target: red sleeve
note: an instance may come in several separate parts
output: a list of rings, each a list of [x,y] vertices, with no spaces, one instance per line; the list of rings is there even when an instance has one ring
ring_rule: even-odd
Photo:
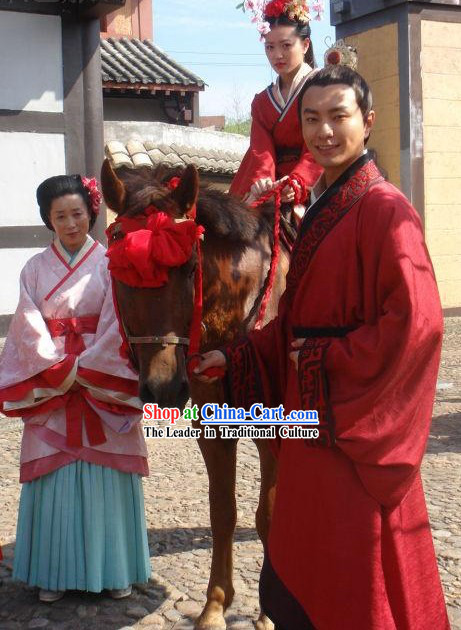
[[[254,182],[262,178],[269,178],[275,181],[275,150],[273,137],[270,131],[264,126],[260,112],[261,102],[257,95],[253,100],[251,109],[252,121],[250,137],[250,146],[230,187],[230,192],[242,198],[249,190]]]
[[[100,371],[79,366],[78,371],[78,375],[82,377],[87,382],[92,385],[102,389],[111,390],[124,393],[134,397],[138,396],[138,381],[129,379],[114,375],[104,373]]]
[[[359,229],[358,241],[362,262],[364,323],[343,338],[309,340],[300,354],[299,377],[303,404],[323,404],[325,412],[323,421],[334,435],[333,443],[352,459],[365,488],[383,505],[391,506],[400,503],[419,469],[428,437],[440,355],[443,322],[439,297],[432,267],[426,248],[418,215],[403,196],[391,189],[384,193],[371,195]],[[320,385],[316,395],[310,398],[304,394],[315,391],[307,385],[313,374]]]
[[[284,402],[286,378],[286,341],[284,321],[285,315],[285,300],[283,295],[278,306],[278,315],[260,330],[252,331],[249,336],[231,345],[225,349],[227,361],[226,383],[228,396],[233,406],[248,409],[255,403],[262,403],[266,407],[277,407]],[[278,455],[279,438],[271,443],[274,456]]]
[[[73,368],[75,363],[75,355],[67,355],[62,361],[24,381],[6,388],[0,389],[0,409],[5,402],[16,402],[24,399],[30,391],[34,389],[53,388],[59,387],[67,377]]]

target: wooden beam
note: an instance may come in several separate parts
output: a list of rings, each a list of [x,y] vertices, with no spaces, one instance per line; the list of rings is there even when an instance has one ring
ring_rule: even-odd
[[[144,90],[164,91],[169,93],[174,92],[197,92],[204,90],[204,86],[200,87],[196,85],[190,86],[166,84],[155,84],[151,83],[145,84],[140,82],[134,83],[110,81],[103,81],[103,89],[112,89],[118,91],[125,90],[129,92],[139,89]]]
[[[63,113],[41,112],[13,110],[6,110],[0,109],[0,131],[13,132],[51,133],[56,133],[63,134],[65,130],[64,119]]]

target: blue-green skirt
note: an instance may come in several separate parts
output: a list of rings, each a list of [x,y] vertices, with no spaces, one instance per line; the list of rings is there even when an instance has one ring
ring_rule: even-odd
[[[20,501],[14,562],[13,577],[34,586],[53,591],[76,590],[99,592],[104,589],[122,589],[134,583],[147,582],[151,571],[150,566],[141,478],[138,474],[121,472],[113,469],[81,461],[77,461],[32,481],[23,484]]]

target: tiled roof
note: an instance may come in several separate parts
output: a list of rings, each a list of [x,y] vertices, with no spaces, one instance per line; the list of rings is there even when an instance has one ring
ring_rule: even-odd
[[[194,164],[201,173],[231,176],[236,173],[244,154],[239,153],[186,146],[175,144],[168,145],[155,143],[151,141],[142,142],[137,140],[131,140],[124,144],[118,141],[108,142],[106,146],[106,154],[111,160],[115,167],[126,165],[130,167],[138,167],[146,165],[152,167],[162,163],[174,168],[179,167],[184,167],[189,164]]]
[[[169,57],[149,40],[143,40],[131,38],[101,38],[101,47],[102,75],[103,82],[113,82],[121,84],[154,85],[173,85],[203,89],[204,81]]]

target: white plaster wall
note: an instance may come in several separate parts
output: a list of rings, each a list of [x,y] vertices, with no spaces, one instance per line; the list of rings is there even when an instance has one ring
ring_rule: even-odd
[[[0,15],[0,109],[22,110],[48,112],[63,112],[63,83],[61,21],[61,17],[2,11]]]
[[[39,225],[41,221],[35,195],[37,186],[47,177],[66,173],[64,135],[58,134],[14,133],[0,132],[0,226],[16,226]]]
[[[11,314],[15,312],[19,297],[19,278],[21,270],[29,258],[44,250],[35,248],[33,249],[0,249],[0,268],[2,271],[0,286],[0,315],[4,315]]]
[[[220,151],[226,151],[244,154],[249,145],[249,138],[241,135],[191,127],[186,127],[165,123],[155,122],[104,121],[104,134],[105,144],[110,141],[117,140],[125,144],[132,139],[138,140],[142,142],[151,141],[167,145],[175,144]]]

